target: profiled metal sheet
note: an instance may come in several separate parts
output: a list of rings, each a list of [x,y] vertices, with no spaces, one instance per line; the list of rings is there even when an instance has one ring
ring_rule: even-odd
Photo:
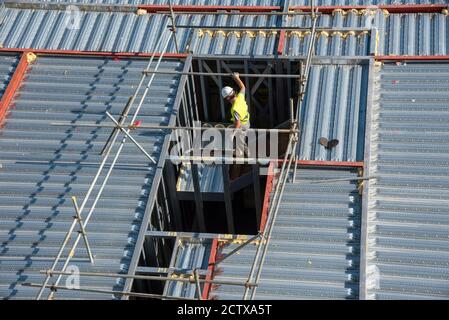
[[[24,48],[74,50],[128,52],[147,52],[162,51],[155,46],[159,38],[169,39],[171,31],[166,27],[170,22],[168,16],[157,14],[148,14],[140,15],[130,12],[75,11],[2,8],[3,23],[0,27],[0,45],[9,48]],[[441,13],[389,14],[385,11],[350,10],[346,11],[337,10],[332,14],[324,14],[319,17],[318,26],[334,28],[367,28],[372,31],[327,31],[318,33],[315,54],[319,56],[363,56],[372,54],[383,55],[447,55],[449,42],[447,27],[448,15]],[[234,26],[240,28],[230,31],[220,30],[216,31],[180,28],[176,31],[181,52],[192,52],[200,54],[223,55],[275,55],[277,51],[280,31],[263,31],[255,32],[245,31],[245,27],[275,27],[281,25],[282,17],[276,16],[178,15],[176,19],[176,25],[209,26]],[[310,32],[288,31],[285,38],[284,54],[291,56],[305,55],[310,38]],[[288,27],[310,27],[310,18],[296,15],[288,18],[284,25]],[[168,52],[176,52],[174,41],[170,42]]]
[[[39,56],[29,68],[24,81],[9,111],[5,125],[0,132],[1,165],[0,176],[0,297],[7,299],[31,299],[35,297],[38,289],[21,287],[22,282],[43,282],[43,276],[39,271],[50,267],[72,222],[74,211],[70,196],[77,196],[80,205],[102,159],[99,153],[110,133],[110,128],[89,128],[75,126],[81,121],[112,124],[105,114],[106,110],[117,118],[135,88],[148,61],[143,59],[118,59]],[[78,247],[71,265],[83,271],[119,273],[127,272],[147,203],[156,168],[133,144],[127,141],[86,229],[96,262],[91,266],[82,241]],[[178,88],[179,76],[167,75],[157,75],[138,117],[145,124],[162,125],[168,123]],[[164,134],[160,132],[140,130],[132,134],[157,161],[160,155]],[[80,277],[81,287],[109,290],[123,290],[124,279],[93,277]],[[59,290],[55,297],[62,299],[112,299],[112,295]],[[182,70],[183,62],[163,60],[159,70]],[[74,127],[51,126],[52,121],[68,121],[73,123]],[[82,214],[84,218],[92,204],[92,197]],[[93,191],[94,196],[98,193],[101,177]],[[63,253],[63,258],[69,254],[68,248]],[[118,143],[111,153],[115,155]],[[68,247],[73,243],[73,236]],[[136,104],[130,114],[134,113]]]
[[[300,159],[308,160],[357,161],[363,161],[364,140],[369,65],[312,65],[301,116],[302,131],[299,152]],[[339,143],[335,148],[327,149],[318,143],[321,136],[329,140],[338,139]]]
[[[209,165],[199,165],[198,171],[200,187],[201,192],[223,193],[223,177],[222,170],[221,166]],[[181,191],[194,192],[194,184],[191,170],[190,165],[186,164],[182,167],[178,180],[177,187],[177,191]]]
[[[207,271],[209,259],[211,251],[212,239],[181,239],[176,245],[171,261],[170,268],[186,270],[192,270],[196,269],[200,270]],[[175,281],[166,281],[164,291],[164,295],[171,296],[191,298],[199,298],[198,296],[197,289],[195,284]],[[205,283],[201,283],[201,293]],[[167,275],[172,277],[172,274]]]
[[[322,56],[362,56],[369,55],[372,38],[371,34],[367,31],[334,31],[330,30],[328,31],[317,32],[315,47],[315,55]],[[350,28],[354,29],[364,27],[371,28],[373,23],[370,15],[362,15],[358,10],[353,10],[348,12],[336,11],[332,14],[324,14],[320,15],[317,21],[317,27],[334,28]],[[284,49],[284,54],[291,56],[306,55],[311,38],[311,31],[287,31]],[[311,24],[311,20],[309,16],[303,15],[297,15],[287,17],[286,26],[291,27],[306,28],[310,28]]]
[[[446,4],[446,0],[314,0],[314,4],[320,6],[349,6],[354,5],[352,6],[367,5],[376,5],[391,4],[395,5],[408,4]],[[310,5],[310,0],[289,0],[290,6],[306,5]]]
[[[338,169],[298,169],[295,183],[287,182],[277,216],[255,299],[357,299],[358,295],[361,197],[359,196],[356,182],[346,181],[315,183],[316,180],[355,178],[357,174],[356,170]],[[257,246],[251,243],[236,254],[231,256],[216,266],[214,279],[247,281]],[[225,299],[242,299],[244,287],[223,285],[212,290],[210,294],[212,298]],[[238,243],[219,247],[218,256],[225,255],[237,247]]]
[[[184,24],[210,26],[227,26],[240,27],[239,29],[228,31],[216,31],[212,32],[206,29],[193,33],[190,46],[192,51],[199,54],[221,54],[244,55],[274,55],[276,51],[277,39],[279,31],[259,31],[257,32],[245,31],[245,27],[276,27],[280,22],[279,17],[275,16],[228,16],[225,15],[221,16],[202,16],[202,23],[191,21]],[[186,16],[180,17],[179,21],[186,18]]]
[[[2,25],[0,27],[0,43],[3,47],[68,50],[122,52],[149,52],[162,51],[162,47],[157,47],[157,40],[162,37],[165,43],[172,33],[167,27],[170,23],[167,15],[156,15],[152,14],[138,15],[134,13],[44,10],[18,9],[6,8]],[[242,33],[238,31],[225,33],[223,31],[217,32],[203,31],[196,29],[179,28],[177,34],[177,38],[181,52],[191,51],[201,54],[216,54],[273,55],[276,47],[276,32]],[[237,26],[267,26],[276,26],[278,17],[256,16],[225,16],[184,15],[176,17],[177,25],[209,26],[220,26],[224,25]],[[175,44],[172,38],[168,47],[168,52],[176,52]]]
[[[17,55],[0,55],[0,99],[1,99],[11,79],[15,69],[19,61],[19,56]]]
[[[364,10],[350,10],[346,11],[336,10],[331,14],[322,14],[318,19],[318,26],[329,28],[367,28],[372,31],[328,31],[318,32],[315,50],[315,54],[321,56],[354,56],[374,54],[379,55],[449,55],[448,15],[441,13],[390,14],[385,10],[372,9],[372,11]],[[294,32],[287,32],[284,48],[284,54],[291,56],[306,55],[311,32]],[[286,25],[293,27],[311,27],[310,18],[306,16],[290,16]]]
[[[170,2],[174,5],[186,5],[209,6],[280,6],[283,0],[173,0]],[[68,3],[91,4],[125,5],[139,4],[152,5],[168,5],[170,0],[26,0],[31,2],[56,3]]]
[[[367,299],[449,299],[449,213],[448,209],[449,181],[448,139],[449,135],[449,110],[447,105],[449,77],[449,64],[445,63],[397,63],[378,66],[372,118],[370,175],[379,175],[378,179],[370,181],[369,188],[367,286]]]

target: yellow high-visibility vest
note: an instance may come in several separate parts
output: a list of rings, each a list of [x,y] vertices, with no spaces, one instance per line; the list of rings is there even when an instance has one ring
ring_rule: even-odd
[[[247,103],[246,103],[244,94],[243,93],[239,93],[236,98],[236,99],[232,105],[231,110],[231,121],[233,122],[235,121],[234,114],[236,111],[238,114],[242,125],[246,125],[249,121],[250,115],[248,109]]]

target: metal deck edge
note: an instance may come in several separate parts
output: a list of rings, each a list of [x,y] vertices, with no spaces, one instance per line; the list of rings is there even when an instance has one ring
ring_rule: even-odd
[[[167,134],[164,140],[163,146],[161,150],[160,157],[154,177],[144,216],[142,221],[134,250],[128,271],[128,275],[134,275],[136,271],[146,233],[153,209],[155,201],[154,201],[160,182],[169,146],[170,138],[171,134]],[[182,96],[187,79],[187,75],[182,75],[179,80],[178,89],[169,122],[169,126],[174,126],[182,98]],[[192,62],[192,57],[190,54],[184,62],[183,72],[188,72]],[[133,284],[133,279],[127,279],[123,291],[126,292],[130,292]],[[124,299],[128,299],[128,297],[121,297]]]
[[[367,253],[368,221],[369,181],[366,181],[363,186],[362,203],[361,226],[360,249],[360,255],[359,272],[360,276],[359,281],[359,300],[366,300],[367,294],[366,274],[367,264]],[[373,72],[375,72],[374,66],[375,62],[374,59],[371,59],[369,65],[368,85],[365,127],[364,163],[364,175],[369,174],[370,167],[371,145],[370,147],[371,135],[371,129],[372,111],[374,88],[374,76]]]

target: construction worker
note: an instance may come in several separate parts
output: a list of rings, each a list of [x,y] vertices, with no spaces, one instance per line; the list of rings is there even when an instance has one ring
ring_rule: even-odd
[[[238,85],[240,89],[237,95],[234,90],[234,89],[228,86],[224,87],[221,92],[224,99],[228,102],[232,104],[231,111],[231,121],[234,122],[235,128],[241,129],[245,130],[250,128],[250,116],[247,104],[245,100],[245,86],[241,80],[238,73],[233,73],[232,76],[234,80]]]
[[[234,80],[238,85],[240,89],[238,93],[235,92],[234,89],[228,86],[224,87],[221,92],[223,99],[231,104],[231,121],[233,122],[236,129],[240,129],[244,131],[250,128],[250,116],[247,104],[245,98],[245,86],[241,80],[238,73],[233,73],[232,76]],[[245,133],[240,130],[236,132],[236,140],[237,144],[236,151],[236,156],[241,159],[244,156],[245,152],[248,153],[248,149],[245,140]],[[231,180],[235,178],[239,175],[240,169],[241,168],[233,166],[235,167],[231,169]]]

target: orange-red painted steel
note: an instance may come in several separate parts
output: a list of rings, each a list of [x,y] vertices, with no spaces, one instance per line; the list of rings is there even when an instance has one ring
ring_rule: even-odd
[[[16,53],[20,53],[32,51],[34,54],[39,55],[39,54],[44,55],[64,55],[87,56],[95,56],[114,57],[118,58],[123,57],[123,58],[136,57],[140,57],[147,58],[151,57],[154,53],[144,53],[122,52],[110,52],[86,51],[64,50],[38,49],[9,48],[0,48],[0,52]],[[165,53],[163,58],[175,58],[182,59],[187,58],[188,54]],[[160,57],[161,53],[155,53],[155,58],[156,57]]]
[[[265,12],[278,11],[282,8],[279,6],[219,6],[212,6],[206,5],[202,6],[198,5],[173,5],[172,7],[174,12],[210,12],[225,11],[229,11],[233,10],[243,12]],[[161,11],[169,11],[169,5],[141,5],[137,8],[147,10],[147,12],[153,13]]]
[[[263,232],[268,218],[268,214],[270,199],[270,192],[271,194],[273,188],[274,168],[274,162],[270,162],[270,164],[268,168],[268,172],[265,191],[262,210],[261,217],[261,223],[259,227],[260,232]]]
[[[278,46],[277,51],[278,55],[282,55],[283,53],[285,42],[286,36],[286,32],[285,30],[281,30],[280,33]]]
[[[218,240],[214,239],[212,243],[208,266],[208,272],[206,278],[206,280],[210,280],[209,281],[213,279],[213,274],[215,266],[215,263],[217,255],[218,245]],[[203,300],[205,300],[209,298],[209,294],[211,289],[211,283],[205,283],[202,295]]]

